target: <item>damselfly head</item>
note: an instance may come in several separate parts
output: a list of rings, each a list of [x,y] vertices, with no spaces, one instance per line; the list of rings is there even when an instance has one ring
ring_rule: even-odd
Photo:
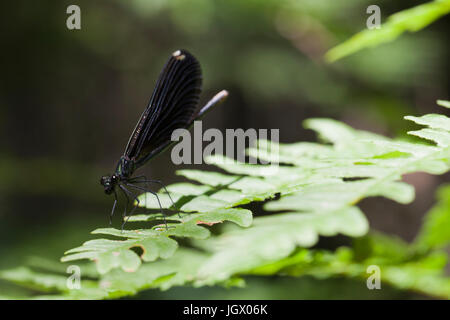
[[[111,194],[113,191],[119,179],[118,178],[115,174],[111,176],[102,176],[100,180],[101,185],[103,185],[104,186],[104,190],[106,194]]]

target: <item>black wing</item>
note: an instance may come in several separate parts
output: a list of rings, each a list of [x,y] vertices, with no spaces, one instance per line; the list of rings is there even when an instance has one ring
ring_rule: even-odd
[[[190,126],[196,120],[198,120],[202,118],[205,114],[208,111],[214,106],[219,104],[223,102],[228,96],[228,91],[224,90],[223,90],[218,93],[203,107],[196,113],[194,115],[192,119],[186,128]],[[154,149],[142,160],[142,164],[163,151],[163,150],[176,142],[169,140],[164,143],[163,143],[155,149]]]
[[[171,56],[164,67],[159,77],[149,103],[142,115],[128,142],[124,155],[135,162],[136,169],[168,145],[171,139],[172,132],[176,129],[189,127],[189,126],[198,113],[197,107],[201,90],[201,70],[198,61],[188,52],[184,50],[177,50]]]

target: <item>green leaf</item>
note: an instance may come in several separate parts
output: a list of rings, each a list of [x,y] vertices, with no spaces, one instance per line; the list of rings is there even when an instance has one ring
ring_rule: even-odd
[[[438,202],[427,214],[424,218],[424,223],[415,242],[418,247],[423,249],[442,248],[450,244],[450,185],[442,186],[438,191]]]
[[[166,211],[167,230],[156,197],[151,194],[139,195],[140,207],[159,211],[131,216],[129,222],[147,222],[148,228],[134,230],[98,229],[92,233],[106,235],[120,240],[100,239],[87,241],[82,246],[68,251],[62,261],[85,259],[94,260],[100,275],[101,289],[108,292],[103,296],[111,298],[132,294],[147,288],[165,289],[173,285],[242,284],[237,275],[249,273],[267,273],[289,269],[290,274],[311,274],[321,278],[341,274],[351,277],[362,277],[368,264],[379,264],[385,267],[406,267],[406,263],[424,261],[429,255],[424,256],[423,246],[410,247],[400,241],[373,235],[369,242],[355,241],[354,249],[348,248],[340,249],[334,253],[321,252],[312,254],[306,248],[316,245],[318,238],[342,234],[353,238],[367,235],[369,224],[357,205],[365,197],[382,196],[404,204],[409,203],[414,199],[414,188],[401,180],[404,174],[421,171],[433,174],[446,173],[450,167],[450,157],[448,117],[435,114],[418,117],[409,116],[405,118],[427,127],[410,133],[425,139],[435,141],[436,145],[406,142],[355,129],[331,119],[311,119],[305,122],[307,127],[316,131],[325,144],[309,143],[280,144],[263,140],[256,144],[264,148],[264,152],[253,147],[247,153],[262,160],[280,160],[268,165],[241,163],[218,155],[207,158],[208,162],[224,170],[227,174],[194,170],[183,170],[178,173],[194,180],[197,184],[184,182],[168,186],[171,197],[179,211],[175,211],[166,190],[160,190],[157,195]],[[430,252],[448,242],[445,232],[437,226],[446,226],[445,214],[432,214],[422,238]],[[412,263],[408,284],[389,278],[390,283],[417,291],[421,276]],[[255,201],[266,201],[263,207],[270,215],[252,218],[250,210],[237,207]],[[190,238],[190,245],[203,250],[202,254],[188,253],[178,245],[178,238]],[[218,233],[212,237],[208,227],[225,221],[234,222],[215,229]],[[434,274],[422,274],[424,278],[442,279],[437,261]],[[433,288],[426,292],[443,296],[446,292]],[[176,268],[169,268],[171,261],[176,261]]]
[[[450,108],[450,101],[442,100],[437,100],[437,104],[444,107],[449,108]]]
[[[424,28],[441,17],[450,12],[450,0],[436,0],[434,1],[419,5],[410,9],[404,10],[388,17],[387,22],[381,25],[380,29],[364,30],[358,33],[346,41],[329,50],[325,55],[325,59],[329,62],[333,62],[361,50],[365,48],[377,46],[383,43],[392,41],[405,32],[416,32]]]
[[[36,273],[28,268],[24,267],[19,267],[17,268],[8,270],[4,270],[0,272],[0,279],[8,280],[12,282],[21,284],[32,289],[39,290],[45,292],[49,292],[57,290],[67,290],[66,284],[67,278],[64,276],[52,274]]]
[[[340,247],[334,252],[315,249],[308,250],[304,249],[297,250],[294,254],[286,258],[260,266],[247,272],[248,274],[265,275],[280,274],[298,277],[308,275],[321,279],[339,276],[360,279],[361,282],[366,282],[370,274],[368,266],[376,266],[380,268],[381,288],[387,284],[403,290],[410,290],[442,299],[450,299],[450,278],[445,276],[443,271],[447,261],[447,255],[441,252],[434,252],[425,256],[417,255],[407,243],[395,237],[383,235],[375,233],[356,240],[357,244],[354,248]]]
[[[202,266],[199,271],[200,283],[208,283],[226,279],[233,274],[247,271],[258,266],[272,262],[288,256],[297,246],[309,247],[317,243],[319,235],[332,236],[340,233],[351,236],[362,236],[368,231],[368,223],[361,211],[353,206],[338,210],[322,214],[312,213],[297,213],[281,214],[254,219],[253,226],[246,230],[238,230],[227,232],[215,240],[217,251]]]
[[[196,170],[179,170],[176,174],[181,175],[189,179],[194,180],[203,184],[208,185],[215,187],[223,185],[228,185],[234,181],[239,177],[226,175],[219,173],[215,172],[211,172]]]
[[[46,294],[34,297],[21,297],[21,298],[44,299],[103,299],[107,294],[103,289],[99,287],[97,281],[89,280],[80,280],[80,289],[71,289],[67,286],[69,274],[63,275],[48,273],[37,272],[31,268],[25,267],[18,267],[18,268],[0,271],[0,279],[7,280],[23,287],[31,289],[35,291],[39,291]]]
[[[145,263],[137,272],[131,273],[127,273],[120,270],[114,270],[103,277],[101,281],[101,286],[109,291],[109,296],[115,298],[126,295],[133,295],[142,290],[150,288],[158,288],[166,290],[174,286],[181,285],[192,282],[194,280],[198,267],[205,259],[206,255],[194,250],[185,249],[181,249],[169,259],[157,261],[152,263]],[[189,264],[184,263],[189,260]]]
[[[120,268],[127,272],[134,272],[141,266],[141,260],[146,261],[153,261],[159,258],[167,259],[173,255],[178,246],[177,242],[170,237],[187,237],[199,239],[205,239],[211,234],[206,228],[199,225],[211,225],[225,221],[230,221],[245,227],[250,226],[252,218],[250,210],[237,209],[224,210],[218,209],[204,213],[183,215],[182,219],[175,215],[168,218],[180,222],[176,224],[170,223],[168,231],[162,226],[151,229],[126,230],[122,231],[111,228],[97,229],[91,233],[108,235],[127,239],[125,240],[118,240],[100,239],[87,241],[81,246],[67,251],[65,256],[60,260],[64,262],[82,259],[89,259],[95,261],[99,273],[104,274],[115,268]],[[137,216],[132,216],[128,221],[146,221],[155,217],[152,215],[141,215]],[[137,247],[143,251],[140,257],[131,249]]]

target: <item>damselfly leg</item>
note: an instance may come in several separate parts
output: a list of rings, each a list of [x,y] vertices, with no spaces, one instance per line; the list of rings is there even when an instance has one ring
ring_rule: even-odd
[[[124,183],[128,186],[145,192],[148,192],[155,196],[158,202],[159,207],[162,214],[166,230],[168,230],[167,220],[166,219],[166,215],[163,209],[161,202],[157,193],[145,188],[129,183]]]
[[[158,184],[163,187],[164,190],[168,196],[172,204],[172,206],[175,210],[179,210],[178,209],[175,204],[175,203],[170,195],[170,194],[166,187],[161,181],[157,180],[147,179],[146,176],[139,176],[129,180],[129,182],[136,183],[145,183],[148,189],[148,184],[146,183],[153,183]],[[139,180],[137,179],[142,179],[140,178],[144,178],[144,180]]]
[[[117,195],[117,193],[114,189],[114,196],[115,198],[111,213],[110,212],[109,221],[110,227],[112,224],[112,220],[115,210],[118,200]]]
[[[119,185],[120,189],[124,192],[125,196],[126,194],[131,195],[131,196],[137,203],[137,205],[127,214],[129,202],[129,199],[127,195],[126,198],[127,196],[127,201],[126,208],[123,215],[122,230],[123,231],[124,226],[129,219],[137,208],[139,206],[140,202],[136,195],[127,189],[122,185]]]

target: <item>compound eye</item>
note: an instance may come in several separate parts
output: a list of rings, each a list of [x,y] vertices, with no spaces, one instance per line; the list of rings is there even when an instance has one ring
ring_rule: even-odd
[[[118,177],[115,175],[114,174],[111,178],[111,180],[114,184],[115,183],[118,181]]]
[[[101,177],[100,181],[101,185],[105,185],[107,180],[107,178],[108,177],[105,176]]]

